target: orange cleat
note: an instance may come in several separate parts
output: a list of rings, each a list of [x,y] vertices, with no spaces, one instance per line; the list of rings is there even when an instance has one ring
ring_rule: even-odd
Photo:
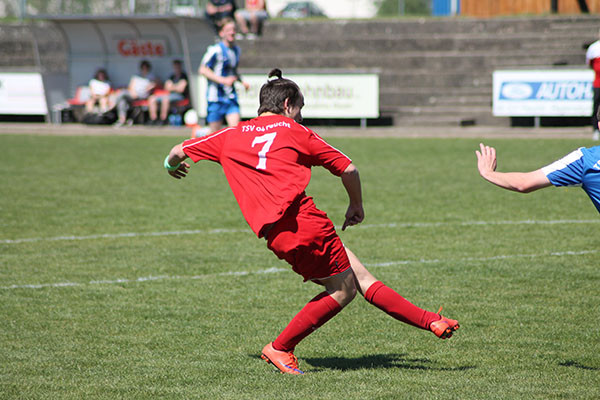
[[[460,327],[458,321],[447,318],[441,315],[442,307],[439,308],[438,313],[442,319],[432,322],[430,325],[430,330],[438,337],[442,339],[446,339],[451,337],[454,332]]]
[[[295,355],[291,352],[279,351],[273,348],[272,343],[269,343],[263,348],[261,356],[267,363],[271,363],[283,373],[298,375],[305,373],[298,368],[298,361]]]

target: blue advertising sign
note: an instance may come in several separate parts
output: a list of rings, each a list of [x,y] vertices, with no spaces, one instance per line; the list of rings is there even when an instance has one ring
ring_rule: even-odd
[[[593,70],[530,70],[508,71],[495,71],[493,77],[493,115],[498,116],[588,116],[592,113],[593,91],[592,87],[593,75]]]
[[[592,81],[547,81],[545,82],[502,82],[499,100],[578,100],[593,99]]]

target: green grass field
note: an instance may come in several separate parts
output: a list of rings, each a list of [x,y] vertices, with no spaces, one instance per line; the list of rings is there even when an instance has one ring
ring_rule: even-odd
[[[397,322],[359,297],[344,310],[295,349],[305,376],[282,376],[259,358],[260,351],[321,288],[302,280],[266,249],[265,242],[250,234],[218,165],[205,162],[195,165],[186,181],[175,181],[161,168],[165,154],[179,140],[165,137],[67,137],[2,135],[0,206],[0,399],[446,399],[600,399],[600,359],[598,241],[600,218],[584,192],[577,188],[551,188],[524,196],[496,188],[478,177],[474,152],[479,141],[462,139],[333,138],[328,141],[352,157],[362,176],[366,215],[364,223],[339,234],[377,277],[417,305],[435,311],[442,304],[446,315],[460,320],[461,328],[450,341]],[[587,143],[573,140],[503,140],[487,141],[498,148],[500,170],[529,170],[538,168]],[[338,178],[316,168],[308,191],[338,226],[342,224],[347,198]]]

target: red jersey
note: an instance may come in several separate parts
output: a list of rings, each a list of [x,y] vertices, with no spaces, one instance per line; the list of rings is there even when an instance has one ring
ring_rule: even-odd
[[[600,58],[595,58],[590,61],[591,66],[595,73],[595,77],[593,83],[593,87],[596,88],[600,88]]]
[[[349,158],[326,142],[314,132],[290,118],[279,115],[261,116],[241,123],[236,127],[226,128],[205,137],[187,140],[183,144],[183,152],[195,162],[202,160],[210,160],[221,164],[229,184],[244,216],[251,229],[260,237],[262,228],[279,220],[294,200],[303,194],[310,180],[312,166],[323,166],[336,176],[340,176],[351,162]]]

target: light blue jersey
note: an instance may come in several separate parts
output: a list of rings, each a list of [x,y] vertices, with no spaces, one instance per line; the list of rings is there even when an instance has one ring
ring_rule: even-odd
[[[233,76],[237,75],[237,67],[239,62],[240,52],[240,48],[234,45],[231,49],[222,42],[210,46],[207,50],[202,59],[201,64],[208,67],[216,74],[222,77]],[[237,95],[233,86],[227,86],[208,80],[207,89],[207,101],[212,102],[220,102],[232,99],[237,101]]]
[[[589,148],[581,147],[557,161],[541,169],[554,186],[581,186],[588,195],[599,212],[600,212],[600,146],[597,146]]]

